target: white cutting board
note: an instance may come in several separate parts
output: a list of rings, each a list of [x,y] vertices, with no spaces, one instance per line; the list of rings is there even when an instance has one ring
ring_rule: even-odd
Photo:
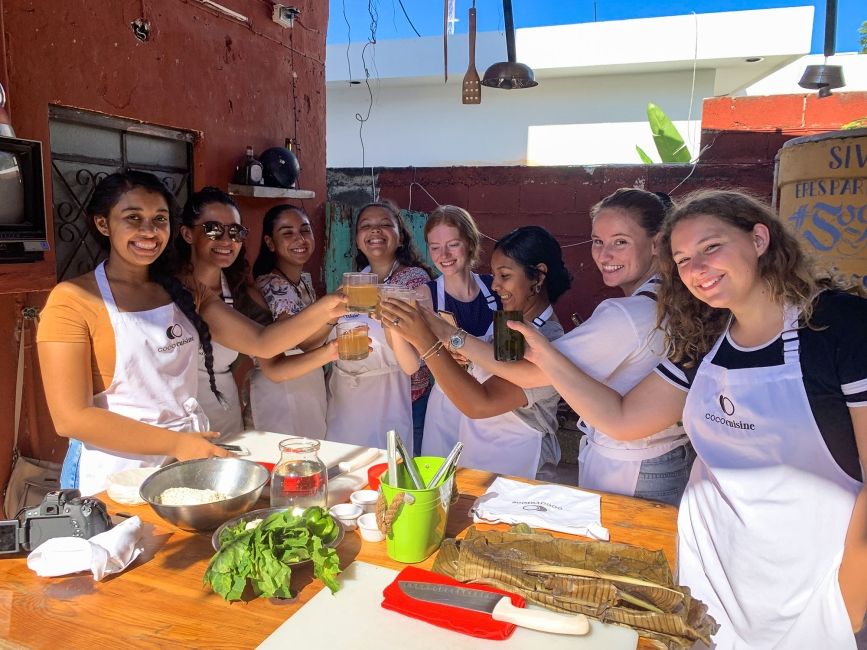
[[[481,639],[445,629],[381,608],[382,592],[398,573],[394,570],[357,561],[350,564],[340,575],[341,589],[333,596],[326,587],[286,621],[258,647],[265,650],[283,650],[296,646],[300,640],[315,640],[318,647],[329,648],[374,648],[378,650],[406,650],[409,646],[414,650],[475,650],[481,648],[567,650],[636,650],[639,635],[633,630],[591,621],[591,633],[582,637],[545,633],[518,627],[509,639],[500,641]]]

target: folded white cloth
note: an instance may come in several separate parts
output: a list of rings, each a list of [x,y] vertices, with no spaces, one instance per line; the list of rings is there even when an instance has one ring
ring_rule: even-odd
[[[28,567],[42,577],[52,577],[90,570],[95,580],[100,580],[107,575],[123,571],[143,550],[143,546],[140,542],[143,532],[142,523],[137,515],[126,520],[109,530],[87,539],[76,537],[60,537],[47,540],[29,554],[27,558]]]
[[[609,540],[609,531],[601,525],[600,495],[553,484],[531,485],[499,477],[498,476],[483,495],[477,499],[471,510],[475,523],[524,523],[532,527],[545,529],[602,540]]]

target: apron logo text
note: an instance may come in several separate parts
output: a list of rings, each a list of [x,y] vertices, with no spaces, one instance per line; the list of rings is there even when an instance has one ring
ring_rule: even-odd
[[[171,352],[175,349],[194,341],[194,339],[191,335],[190,337],[176,341],[175,341],[165,346],[163,346],[156,349],[160,352]]]
[[[736,429],[755,430],[755,424],[737,420],[730,420],[714,414],[706,413],[705,415],[705,419]]]
[[[562,507],[546,502],[539,502],[533,501],[531,502],[519,501],[512,502],[517,505],[525,504],[523,507],[524,510],[547,511],[549,508],[563,511]]]

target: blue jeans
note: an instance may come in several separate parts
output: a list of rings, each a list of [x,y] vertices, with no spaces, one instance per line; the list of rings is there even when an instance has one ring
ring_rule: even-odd
[[[423,394],[417,399],[412,404],[413,432],[413,455],[417,456],[421,454],[425,417],[428,403],[432,388],[432,383]]]
[[[696,457],[692,444],[688,443],[658,457],[642,461],[640,468],[634,496],[640,498],[662,502],[678,506],[686,486],[692,465]]]
[[[70,438],[67,452],[62,465],[60,477],[60,486],[62,489],[77,488],[79,481],[79,467],[82,449],[82,443],[75,439]]]

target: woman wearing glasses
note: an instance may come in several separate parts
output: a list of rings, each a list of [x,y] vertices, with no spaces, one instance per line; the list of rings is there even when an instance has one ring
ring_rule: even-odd
[[[61,476],[62,488],[77,488],[85,495],[105,490],[109,474],[128,468],[159,466],[171,457],[181,460],[230,454],[211,443],[215,433],[197,400],[199,348],[201,344],[210,391],[220,400],[214,365],[213,341],[252,356],[271,358],[305,340],[324,325],[345,312],[345,300],[338,296],[326,296],[292,319],[263,327],[224,303],[219,294],[187,275],[187,287],[181,282],[175,241],[180,227],[173,195],[153,174],[132,171],[113,174],[99,181],[85,210],[108,258],[93,271],[54,287],[44,308],[37,338],[45,394],[56,432],[70,441]],[[238,238],[242,230],[232,224],[200,224],[186,227],[216,233],[221,228]]]

